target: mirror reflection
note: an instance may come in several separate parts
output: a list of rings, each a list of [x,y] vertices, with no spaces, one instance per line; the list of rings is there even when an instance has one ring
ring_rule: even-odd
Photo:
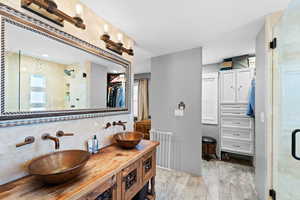
[[[82,109],[126,108],[126,99],[127,69],[121,65],[84,51],[74,47],[32,31],[17,26],[6,22],[5,30],[5,112],[51,111],[59,110]]]

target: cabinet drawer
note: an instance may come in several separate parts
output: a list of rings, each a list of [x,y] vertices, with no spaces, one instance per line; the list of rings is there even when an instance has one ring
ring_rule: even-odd
[[[237,128],[246,128],[251,129],[252,127],[252,119],[250,118],[222,118],[221,121],[221,126],[223,127],[227,127],[232,128],[230,127]]]
[[[236,117],[247,117],[246,112],[247,111],[241,110],[221,110],[221,116],[225,116]]]
[[[248,129],[247,130],[237,129],[230,129],[222,128],[221,130],[221,134],[222,138],[235,139],[250,141],[253,141],[253,131]]]
[[[97,187],[85,195],[79,198],[78,200],[117,200],[117,189],[116,176],[114,176],[105,181]]]
[[[253,154],[253,143],[251,142],[235,140],[226,139],[222,139],[222,150],[228,150],[230,151],[243,153],[251,155]]]
[[[221,105],[221,110],[233,110],[246,111],[247,109],[247,104],[226,104],[224,105],[225,104]]]
[[[140,184],[141,184],[141,171],[140,160],[138,161],[126,168],[122,170],[122,199],[125,200],[131,200],[134,195],[138,192]]]
[[[156,167],[156,155],[155,151],[153,151],[144,156],[141,160],[142,170],[142,180],[143,184],[146,184],[154,175],[155,177]]]

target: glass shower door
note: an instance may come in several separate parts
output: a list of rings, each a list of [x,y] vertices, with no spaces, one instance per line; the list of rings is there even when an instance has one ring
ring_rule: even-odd
[[[300,200],[300,117],[300,0],[293,0],[289,7],[285,12],[280,22],[275,28],[274,32],[278,42],[278,46],[274,52],[274,121],[274,129],[273,176],[273,186],[277,195],[277,199],[282,200]]]

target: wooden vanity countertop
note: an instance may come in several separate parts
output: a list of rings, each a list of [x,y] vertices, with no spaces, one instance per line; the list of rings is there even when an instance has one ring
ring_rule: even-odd
[[[149,152],[153,151],[159,144],[158,142],[143,140],[134,150],[125,150],[115,145],[112,145],[103,149],[97,154],[92,156],[78,177],[66,183],[55,186],[48,186],[40,182],[33,176],[28,176],[1,186],[0,187],[0,200],[66,200],[75,199],[92,190],[106,180],[119,172],[142,157]]]

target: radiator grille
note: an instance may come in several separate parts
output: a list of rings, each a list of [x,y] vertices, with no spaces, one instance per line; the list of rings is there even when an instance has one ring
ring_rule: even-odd
[[[162,132],[164,131],[151,130],[150,133],[150,138],[151,140],[160,142],[160,144],[157,150],[157,165],[160,167],[170,169],[171,167],[171,155],[172,141],[173,133],[171,132]]]

